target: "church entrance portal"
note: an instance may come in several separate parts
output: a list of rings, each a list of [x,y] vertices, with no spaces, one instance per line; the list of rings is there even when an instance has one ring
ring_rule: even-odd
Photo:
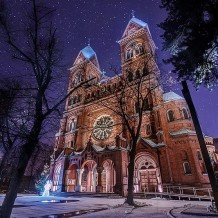
[[[145,153],[140,153],[136,156],[135,165],[135,192],[145,192],[143,191],[150,192],[161,191],[162,184],[161,179],[159,167],[157,165],[155,161],[149,154]]]

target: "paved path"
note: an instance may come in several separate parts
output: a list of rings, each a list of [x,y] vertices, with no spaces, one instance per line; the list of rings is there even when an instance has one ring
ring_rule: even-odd
[[[120,218],[124,217],[127,218],[151,217],[155,218],[174,217],[184,218],[203,217],[208,217],[212,214],[214,217],[218,217],[214,214],[206,212],[206,209],[210,202],[196,201],[186,201],[158,199],[136,199],[136,201],[142,204],[147,204],[147,206],[142,207],[134,209],[130,207],[123,205],[124,200],[123,198],[117,199],[102,198],[80,197],[45,197],[30,195],[19,195],[16,201],[11,217],[14,218],[40,217],[47,218],[54,217],[52,218],[68,217],[72,217],[76,216],[80,217],[107,218],[107,217]],[[0,205],[5,197],[0,194]],[[185,210],[186,214],[181,213]],[[207,216],[201,216],[203,215],[209,215]]]

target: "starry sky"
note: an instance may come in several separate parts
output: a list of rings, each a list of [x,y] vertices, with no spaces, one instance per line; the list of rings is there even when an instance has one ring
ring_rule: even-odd
[[[147,23],[149,27],[153,40],[158,48],[157,52],[160,71],[165,72],[169,71],[173,68],[163,64],[162,59],[167,58],[168,53],[162,51],[162,41],[160,36],[163,32],[157,25],[166,18],[166,12],[159,8],[160,0],[46,0],[47,5],[57,10],[54,19],[55,24],[58,30],[58,33],[63,44],[63,61],[66,67],[65,72],[62,72],[67,84],[67,78],[69,74],[68,70],[72,65],[80,50],[88,44],[89,38],[91,46],[97,54],[101,69],[106,71],[108,76],[111,76],[108,69],[111,65],[116,66],[120,66],[120,53],[118,41],[121,37],[129,21],[132,17],[132,10],[135,10],[135,17]],[[218,87],[214,88],[212,92],[204,88],[200,88],[197,92],[190,83],[190,88],[203,131],[207,135],[218,137]],[[22,72],[22,67],[9,57],[7,47],[0,49],[0,75],[5,76],[13,76],[17,72]],[[6,0],[12,10],[10,13],[11,18],[19,25],[20,19],[22,22],[22,17],[24,10],[23,4],[30,4],[30,0]],[[177,93],[181,94],[181,89],[180,85],[176,85],[170,88]]]

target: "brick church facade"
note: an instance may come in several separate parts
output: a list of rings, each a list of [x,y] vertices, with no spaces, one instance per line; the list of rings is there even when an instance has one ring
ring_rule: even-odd
[[[120,78],[128,78],[133,85],[138,76],[143,75],[143,85],[148,88],[148,83],[156,84],[160,73],[157,65],[154,59],[148,61],[146,67],[142,64],[147,60],[148,54],[155,54],[155,45],[153,41],[147,24],[133,17],[129,22],[119,43],[121,50],[121,73],[113,77],[108,77],[100,69],[96,53],[89,45],[80,51],[71,69],[68,88],[68,92],[86,80],[91,80],[68,97],[58,133],[56,135],[55,147],[51,162],[51,168],[52,190],[70,192],[114,192],[125,195],[127,191],[128,174],[127,170],[128,162],[128,151],[130,147],[130,138],[121,121],[120,117],[105,105],[110,104],[115,92],[119,92]],[[153,191],[163,191],[163,187],[167,185],[178,185],[204,187],[210,187],[208,178],[193,124],[188,107],[183,97],[171,91],[164,94],[162,87],[158,86],[149,94],[146,102],[148,106],[143,112],[141,129],[136,151],[134,178],[134,192]],[[205,137],[208,150],[213,163],[218,162],[211,137]],[[133,117],[137,117],[137,109],[133,97],[128,103],[127,107]]]

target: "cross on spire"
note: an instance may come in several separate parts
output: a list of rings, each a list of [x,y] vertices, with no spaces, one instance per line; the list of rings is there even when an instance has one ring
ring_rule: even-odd
[[[131,12],[133,19],[135,16],[135,12],[136,11],[132,10],[132,14]]]
[[[90,46],[90,43],[91,39],[89,37],[88,39],[88,46]]]

